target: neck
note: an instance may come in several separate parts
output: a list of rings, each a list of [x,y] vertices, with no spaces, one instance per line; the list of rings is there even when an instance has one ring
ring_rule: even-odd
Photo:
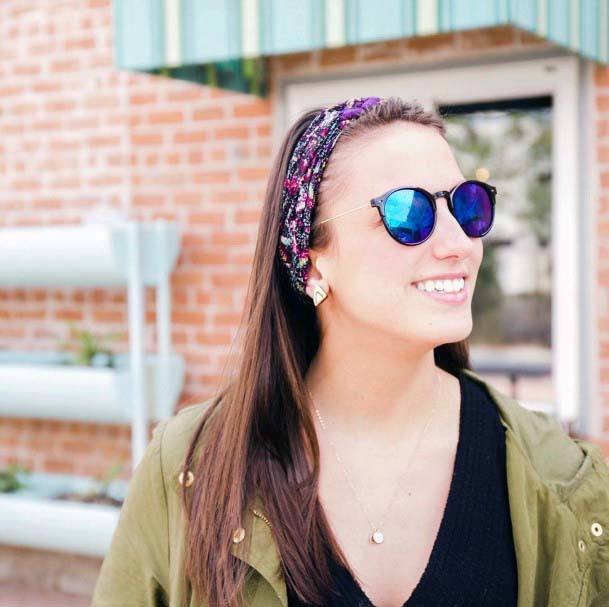
[[[305,382],[312,395],[313,403],[319,410],[325,422],[353,437],[377,438],[392,442],[407,434],[410,428],[419,428],[437,398],[442,396],[444,373],[435,365],[433,348],[410,347],[401,340],[362,338],[361,334],[355,339],[333,339],[331,335],[325,335],[320,348],[307,371]]]

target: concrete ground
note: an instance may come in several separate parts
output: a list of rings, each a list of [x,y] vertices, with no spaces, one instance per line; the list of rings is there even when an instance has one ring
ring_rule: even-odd
[[[75,595],[71,595],[29,588],[17,585],[0,585],[0,607],[90,607],[90,598],[83,596]]]

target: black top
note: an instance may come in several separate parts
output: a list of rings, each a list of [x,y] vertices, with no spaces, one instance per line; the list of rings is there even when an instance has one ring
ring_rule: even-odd
[[[505,429],[501,424],[497,407],[485,388],[464,373],[458,373],[461,395],[459,434],[452,479],[446,505],[428,564],[417,585],[402,607],[486,607],[515,607],[517,603],[517,566],[514,548],[507,487],[505,445]],[[329,607],[374,607],[357,582],[346,570],[333,561],[332,566],[337,591],[343,596],[328,598],[325,604]],[[288,607],[302,607],[309,604],[300,602],[288,584]]]

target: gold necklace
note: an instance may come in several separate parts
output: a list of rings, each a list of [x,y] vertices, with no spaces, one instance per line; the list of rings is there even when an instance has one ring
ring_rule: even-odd
[[[384,540],[385,535],[382,531],[383,524],[379,525],[372,524],[361,501],[358,496],[356,491],[350,480],[342,461],[339,456],[333,441],[329,438],[330,444],[338,461],[345,479],[350,487],[356,500],[359,504],[369,524],[372,531],[368,538],[370,543],[375,544],[381,544]],[[416,443],[415,448],[408,464],[407,471],[409,470],[422,439],[430,424],[439,402],[439,397],[440,377],[436,367],[436,398],[429,417],[425,426]],[[386,511],[388,512],[395,499],[398,490],[402,485],[400,481],[396,486],[393,496]],[[317,416],[324,431],[327,432],[326,426],[317,407],[315,406]],[[313,402],[313,398],[309,389],[309,394]]]

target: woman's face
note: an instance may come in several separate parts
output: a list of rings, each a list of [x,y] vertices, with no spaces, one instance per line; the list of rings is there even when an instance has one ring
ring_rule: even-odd
[[[366,328],[413,342],[422,342],[431,347],[465,339],[472,330],[471,301],[483,252],[482,239],[468,237],[450,212],[445,198],[437,198],[437,221],[433,233],[425,242],[415,246],[401,245],[386,232],[377,209],[366,207],[328,222],[333,243],[324,251],[309,251],[313,263],[306,291],[311,295],[316,282],[330,289],[329,298],[317,309],[326,325],[341,326],[340,320],[358,323]],[[419,186],[433,193],[442,190],[450,190],[465,179],[445,139],[432,127],[404,122],[395,122],[376,129],[371,137],[350,140],[343,146],[338,143],[328,163],[324,177],[329,183],[328,195],[319,209],[319,219],[325,219],[362,204],[397,186]],[[456,271],[465,277],[465,297],[463,303],[450,303],[417,288],[414,283]]]

